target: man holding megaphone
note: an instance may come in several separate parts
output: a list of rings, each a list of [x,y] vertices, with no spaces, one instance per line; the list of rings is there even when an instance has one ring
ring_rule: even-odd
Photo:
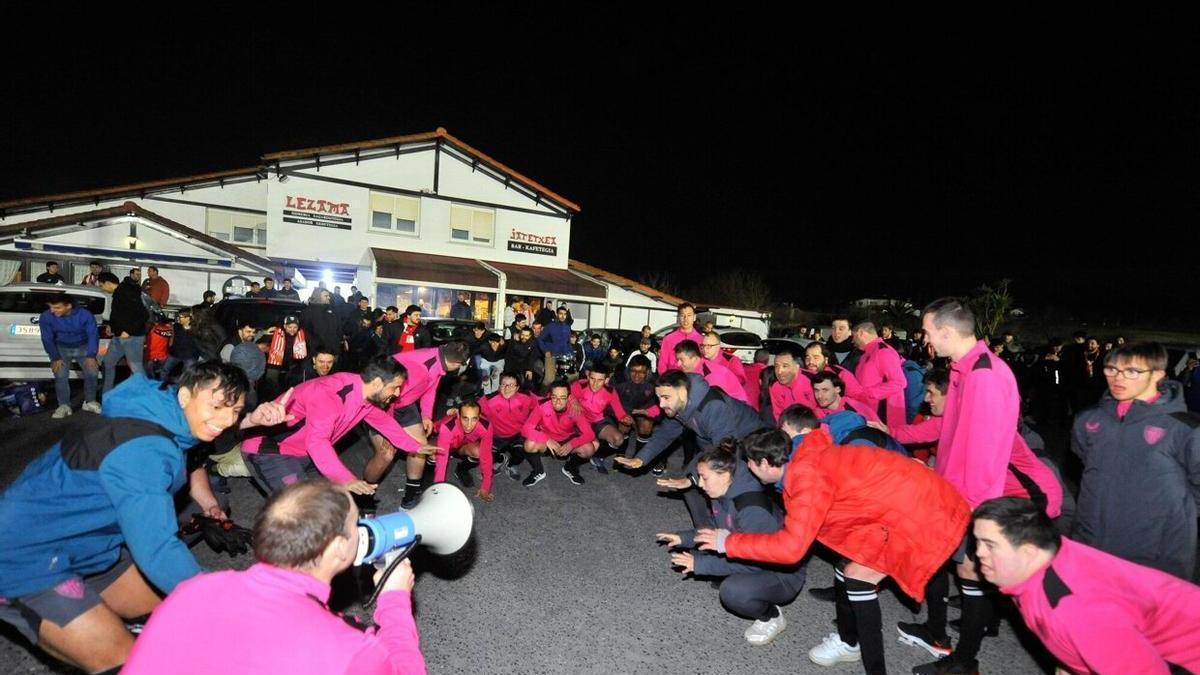
[[[383,582],[373,619],[379,628],[356,627],[327,608],[331,580],[352,565],[377,559],[394,549],[420,540],[436,553],[449,554],[461,548],[469,537],[473,518],[469,502],[459,489],[443,484],[432,487],[417,510],[359,522],[357,509],[346,488],[320,478],[289,486],[270,498],[254,524],[255,565],[248,570],[212,573],[181,584],[153,614],[134,647],[123,673],[303,673],[326,674],[426,673],[410,599],[415,577],[408,559],[397,564]],[[221,626],[221,649],[198,637],[211,633],[213,626]]]

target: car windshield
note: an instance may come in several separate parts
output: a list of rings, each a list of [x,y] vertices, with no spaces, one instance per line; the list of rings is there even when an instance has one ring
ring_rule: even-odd
[[[22,291],[9,290],[0,291],[0,312],[9,313],[32,314],[39,314],[48,309],[47,300],[67,295],[61,291],[41,290]],[[96,316],[101,316],[105,309],[107,298],[102,296],[80,295],[73,295],[74,306],[86,309]]]

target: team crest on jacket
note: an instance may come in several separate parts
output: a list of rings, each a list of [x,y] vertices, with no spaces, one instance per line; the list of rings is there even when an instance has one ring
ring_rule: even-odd
[[[1161,441],[1166,436],[1166,429],[1154,426],[1146,426],[1143,431],[1144,440],[1150,445],[1154,445]]]
[[[1099,431],[1101,424],[1097,421],[1089,421],[1085,423],[1086,430],[1090,433],[1095,433]]]

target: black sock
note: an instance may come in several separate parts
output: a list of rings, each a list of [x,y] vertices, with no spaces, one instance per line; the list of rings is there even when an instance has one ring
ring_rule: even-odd
[[[515,446],[509,448],[509,456],[507,465],[511,467],[520,465],[525,458],[525,454],[522,448]]]
[[[464,457],[461,461],[468,469],[473,468],[479,464],[478,460],[474,458],[468,457]]]
[[[767,610],[763,615],[757,618],[757,620],[762,621],[768,621],[777,617],[781,614],[780,613],[776,605],[771,604]]]
[[[977,658],[985,632],[993,611],[991,599],[984,591],[981,581],[965,580],[960,578],[959,583],[962,600],[962,609],[959,641],[955,648],[954,654],[962,661],[971,661]]]
[[[925,590],[927,609],[928,609],[926,625],[935,638],[944,639],[948,637],[946,633],[947,607],[947,597],[949,590],[949,574],[943,569],[938,569],[927,585]]]
[[[836,625],[841,641],[851,646],[857,646],[859,639],[853,609],[848,598],[845,579],[840,569],[835,569],[835,578],[834,585],[835,593]]]
[[[571,472],[577,471],[580,466],[588,460],[583,459],[577,455],[571,455],[567,460],[565,466],[566,469]]]
[[[526,458],[529,463],[534,474],[539,474],[544,472],[542,458],[540,453],[527,453]]]
[[[877,585],[856,579],[847,578],[844,582],[847,596],[852,609],[860,646],[864,670],[868,673],[880,673],[886,671],[883,642],[881,610],[878,598]]]
[[[407,478],[405,485],[405,495],[418,495],[422,492],[421,479],[417,479]]]

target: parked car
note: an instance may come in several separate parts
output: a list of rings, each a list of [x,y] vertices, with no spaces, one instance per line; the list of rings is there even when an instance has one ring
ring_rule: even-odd
[[[227,298],[217,303],[213,308],[219,325],[224,329],[227,335],[232,335],[237,329],[238,322],[247,321],[258,330],[265,330],[271,327],[282,326],[285,318],[290,315],[299,318],[306,306],[302,301],[290,299],[268,298]]]
[[[47,302],[50,298],[67,294],[75,300],[75,306],[86,309],[95,315],[100,330],[99,359],[106,351],[111,334],[107,327],[112,297],[98,287],[91,286],[18,283],[0,287],[0,380],[32,380],[53,379],[49,360],[41,341],[41,332],[38,323],[41,313],[47,309]],[[80,375],[79,365],[73,363],[70,376],[77,379]]]
[[[438,346],[456,340],[465,340],[472,337],[472,329],[477,322],[473,320],[449,319],[436,318],[432,319],[422,318],[421,324],[427,328],[430,332],[433,346]]]

